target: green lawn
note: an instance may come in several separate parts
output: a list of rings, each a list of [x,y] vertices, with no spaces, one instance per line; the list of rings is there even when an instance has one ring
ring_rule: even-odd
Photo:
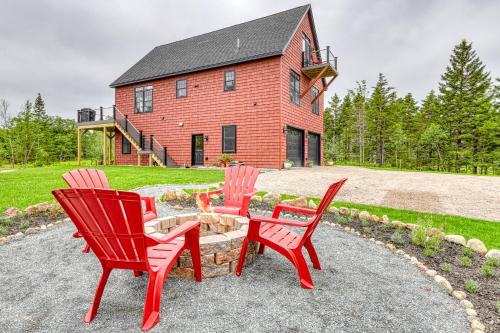
[[[54,200],[50,190],[58,188],[63,188],[67,187],[61,177],[62,173],[78,168],[74,165],[61,165],[59,166],[53,166],[33,168],[18,169],[14,172],[4,173],[0,173],[0,212],[9,207],[16,207],[23,209],[30,205],[41,202]],[[156,167],[112,166],[97,167],[105,171],[111,186],[117,189],[127,190],[146,185],[165,184],[172,184],[215,183],[224,180],[224,171],[214,170],[178,169],[167,169]]]
[[[333,206],[340,207],[356,208],[360,210],[365,210],[371,213],[379,216],[386,215],[392,220],[398,220],[405,223],[416,223],[420,220],[430,220],[435,227],[443,226],[444,230],[447,234],[458,234],[463,235],[466,239],[475,238],[482,240],[489,249],[493,248],[500,249],[500,222],[489,221],[458,216],[439,214],[425,213],[409,210],[401,210],[384,207],[335,201]],[[282,195],[282,199],[288,199],[298,197],[293,195]],[[317,198],[307,198],[314,200],[317,204],[321,200]],[[259,196],[265,194],[265,192],[258,192]]]

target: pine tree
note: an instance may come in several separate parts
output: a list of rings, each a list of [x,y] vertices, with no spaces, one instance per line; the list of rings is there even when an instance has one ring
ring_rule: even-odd
[[[491,79],[483,64],[472,47],[472,43],[462,40],[454,49],[450,58],[450,62],[441,78],[439,85],[440,97],[443,106],[442,111],[452,144],[452,156],[455,172],[459,172],[463,165],[472,164],[473,172],[477,174],[477,163],[481,150],[480,144],[482,132],[479,127],[490,118],[488,114],[492,108],[492,96],[489,92],[491,85]]]
[[[337,158],[337,139],[339,135],[337,125],[336,127],[336,122],[338,122],[338,118],[340,110],[340,99],[338,95],[334,94],[329,102],[330,106],[325,108],[324,117],[324,138],[325,136],[324,151],[325,159],[330,160]]]
[[[354,93],[353,102],[353,112],[355,117],[356,125],[356,142],[358,150],[358,159],[360,164],[365,163],[365,149],[366,123],[367,94],[366,81],[357,82],[357,87]]]
[[[393,88],[388,86],[388,83],[384,75],[380,73],[372,94],[370,98],[368,112],[370,136],[374,139],[373,143],[375,150],[375,162],[382,166],[385,162],[386,144],[390,135],[390,128],[393,121],[393,109],[392,104],[396,97],[396,95]]]
[[[36,120],[47,123],[49,117],[48,116],[46,112],[45,105],[45,103],[40,93],[38,93],[33,106],[33,115]]]

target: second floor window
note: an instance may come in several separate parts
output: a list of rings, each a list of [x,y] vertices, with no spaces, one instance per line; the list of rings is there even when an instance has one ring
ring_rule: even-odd
[[[153,91],[153,87],[151,86],[146,86],[144,87],[139,87],[135,88],[135,113],[152,112],[152,103],[153,99],[152,97]]]
[[[131,144],[124,135],[123,137],[122,135],[122,154],[131,154]]]
[[[181,79],[183,80],[177,80],[176,83],[176,98],[188,97],[187,96],[187,80],[185,79]]]
[[[319,103],[319,99],[320,98],[316,99],[312,105],[312,113],[319,115],[319,107],[320,109]],[[313,87],[311,91],[311,94],[313,100],[317,95],[318,95],[319,91],[316,87]]]
[[[223,126],[222,129],[222,152],[225,153],[236,153],[236,125],[229,125],[227,126]]]
[[[300,103],[300,76],[296,72],[292,71],[290,73],[290,101],[295,104],[299,105]]]
[[[224,71],[224,91],[228,91],[235,90],[235,72],[234,70]]]

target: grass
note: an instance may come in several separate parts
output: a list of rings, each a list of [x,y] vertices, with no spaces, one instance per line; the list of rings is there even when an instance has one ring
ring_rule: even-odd
[[[373,214],[380,216],[387,215],[392,220],[397,220],[406,223],[418,223],[419,220],[429,220],[433,227],[437,228],[442,227],[445,234],[458,234],[463,235],[466,239],[477,238],[484,242],[488,249],[495,248],[500,250],[500,223],[492,221],[471,218],[452,215],[427,213],[410,210],[401,210],[379,206],[351,203],[339,201],[335,201],[333,206],[340,207],[355,208],[361,211],[365,210]],[[290,199],[297,198],[297,195],[284,194],[281,199]],[[314,200],[317,204],[321,200],[317,198],[307,198]],[[256,193],[262,196],[267,192],[261,192]]]
[[[77,166],[73,164],[31,168],[18,169],[14,172],[4,173],[0,173],[0,213],[8,207],[16,207],[23,209],[30,205],[46,201],[52,201],[53,197],[51,191],[58,188],[66,188],[67,186],[62,179],[61,175],[68,171],[75,169]],[[218,170],[174,169],[168,169],[156,167],[112,166],[101,166],[97,168],[105,171],[111,186],[116,189],[127,190],[147,185],[164,184],[193,184],[214,183],[223,181],[225,172]]]

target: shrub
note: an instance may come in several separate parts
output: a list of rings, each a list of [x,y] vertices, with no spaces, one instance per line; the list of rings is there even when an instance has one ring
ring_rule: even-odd
[[[440,266],[441,270],[447,273],[451,272],[452,270],[452,265],[449,263],[442,263]]]
[[[465,290],[469,292],[470,293],[477,293],[479,286],[477,282],[471,279],[466,279],[465,282]]]
[[[417,225],[412,231],[410,235],[411,240],[413,244],[420,246],[424,248],[424,254],[427,256],[434,256],[435,252],[439,250],[442,239],[442,235],[438,232],[435,232],[432,227],[431,221],[425,220],[427,221],[420,221]]]
[[[428,257],[434,257],[436,250],[430,247],[425,247],[423,251],[423,254]]]
[[[500,266],[500,260],[499,258],[491,257],[486,260],[484,264],[487,265],[494,267],[496,267],[495,268]]]
[[[5,226],[1,225],[0,226],[0,235],[6,234],[7,232],[7,228]]]
[[[472,265],[472,261],[470,257],[466,256],[462,256],[460,260],[462,265],[462,266],[466,267],[470,267]]]
[[[395,225],[391,223],[386,223],[388,224],[382,224],[379,226],[380,230],[386,231],[388,230],[395,229]]]
[[[395,243],[396,244],[403,244],[404,242],[403,236],[403,232],[401,230],[397,229],[391,236],[390,238],[391,242]]]
[[[473,250],[469,247],[463,247],[462,251],[463,255],[470,257],[473,255]]]
[[[8,226],[9,226],[13,224],[13,223],[12,219],[11,219],[7,217],[3,218],[0,218],[0,227],[1,225]]]
[[[480,269],[480,273],[485,276],[489,276],[488,277],[493,275],[495,269],[494,267],[489,265],[483,264]]]
[[[362,230],[364,234],[371,234],[372,230],[370,227],[363,227]]]
[[[363,218],[364,219],[360,219],[360,222],[363,227],[369,227],[369,221],[367,219]]]
[[[29,223],[30,222],[26,221],[24,223],[23,221],[20,225],[20,228],[23,229],[27,229],[29,227]]]
[[[348,224],[349,220],[348,218],[342,215],[337,212],[334,214],[334,218],[337,222],[338,223],[342,225]]]

